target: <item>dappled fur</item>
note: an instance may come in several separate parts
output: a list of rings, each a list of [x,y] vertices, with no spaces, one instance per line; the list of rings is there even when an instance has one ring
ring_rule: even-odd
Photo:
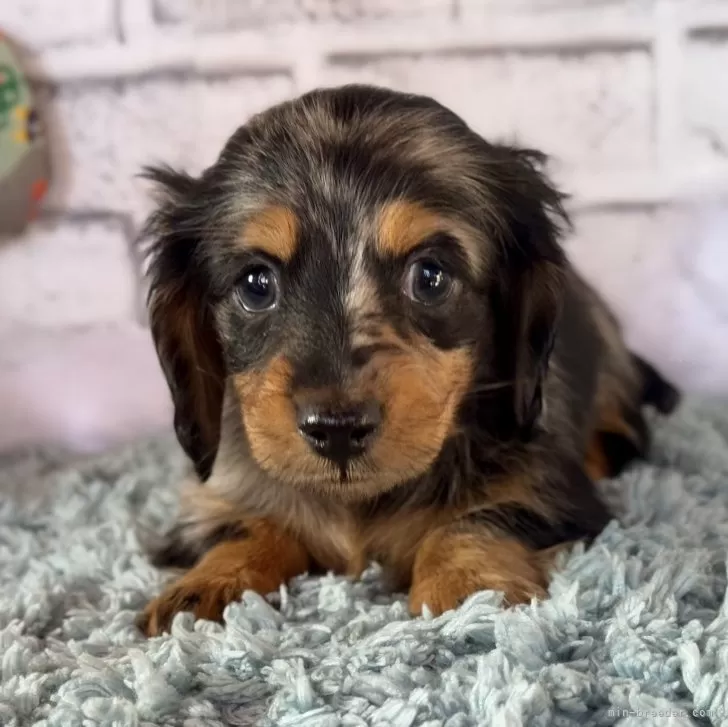
[[[299,572],[331,569],[357,576],[372,558],[382,562],[394,588],[411,588],[411,609],[449,609],[475,589],[497,587],[510,603],[545,593],[550,552],[564,544],[597,536],[610,517],[593,484],[596,478],[613,475],[647,451],[649,437],[641,408],[648,403],[666,413],[677,404],[677,393],[650,365],[627,352],[617,322],[594,291],[574,272],[559,243],[569,224],[562,197],[544,174],[541,153],[485,142],[458,117],[431,99],[359,85],[312,92],[254,117],[233,135],[215,164],[196,179],[164,168],[147,170],[160,198],[147,227],[152,332],[174,401],[176,432],[198,475],[184,497],[179,518],[154,562],[192,569],[150,604],[141,622],[150,635],[166,629],[175,613],[184,608],[213,619],[245,588],[269,590]],[[296,426],[302,405],[340,411],[372,401],[382,412],[381,422],[363,454],[335,464],[311,450]],[[403,292],[413,264],[423,256],[436,261],[452,282],[451,295],[435,306],[422,305]],[[241,278],[256,263],[274,272],[281,291],[274,309],[253,314],[240,303]]]

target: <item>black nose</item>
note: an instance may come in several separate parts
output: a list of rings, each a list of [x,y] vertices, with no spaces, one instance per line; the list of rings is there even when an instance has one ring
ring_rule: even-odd
[[[317,453],[341,464],[354,457],[364,453],[373,439],[381,420],[379,406],[367,405],[350,410],[333,412],[317,407],[303,407],[299,410],[298,423],[300,434]]]

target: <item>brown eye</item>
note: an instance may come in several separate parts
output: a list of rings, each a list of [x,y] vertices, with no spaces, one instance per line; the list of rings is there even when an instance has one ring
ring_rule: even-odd
[[[444,301],[451,293],[453,286],[453,277],[436,262],[428,259],[416,260],[409,268],[406,286],[406,291],[409,297],[415,301],[427,305],[435,305]]]
[[[237,294],[244,308],[250,312],[263,312],[271,309],[276,305],[278,298],[278,287],[277,278],[273,270],[268,266],[257,264],[246,269],[243,274],[237,286]]]

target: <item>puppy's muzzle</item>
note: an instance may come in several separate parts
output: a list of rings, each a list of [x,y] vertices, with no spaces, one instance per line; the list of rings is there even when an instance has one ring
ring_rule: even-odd
[[[381,411],[378,405],[370,403],[349,407],[344,410],[334,410],[318,405],[303,405],[298,408],[298,431],[302,437],[316,453],[345,468],[348,461],[355,457],[365,454],[375,438],[381,423]]]

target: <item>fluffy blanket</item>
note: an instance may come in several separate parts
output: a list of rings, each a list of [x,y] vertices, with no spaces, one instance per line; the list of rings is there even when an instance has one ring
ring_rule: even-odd
[[[135,616],[165,578],[144,560],[135,532],[138,525],[158,530],[173,516],[176,484],[184,464],[172,440],[150,441],[105,458],[68,465],[51,454],[28,453],[1,460],[0,483],[0,724],[10,727],[25,725],[180,725],[391,726],[560,725],[728,725],[728,602],[726,598],[726,551],[728,547],[728,408],[687,402],[673,419],[658,425],[653,461],[603,486],[620,515],[589,549],[566,554],[553,580],[548,601],[503,611],[497,593],[474,594],[460,609],[437,618],[409,618],[403,594],[386,594],[373,567],[359,583],[336,577],[300,578],[270,600],[249,593],[228,608],[224,627],[179,615],[171,635],[146,641],[134,626]]]

